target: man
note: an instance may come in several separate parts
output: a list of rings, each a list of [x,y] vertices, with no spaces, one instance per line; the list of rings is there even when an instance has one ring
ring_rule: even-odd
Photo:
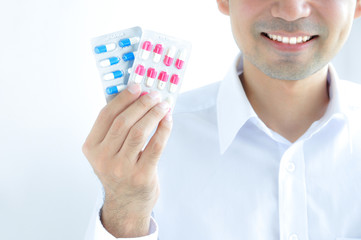
[[[355,84],[339,80],[335,71],[329,63],[346,41],[354,19],[361,16],[361,0],[217,0],[220,11],[230,17],[234,38],[242,54],[236,60],[224,81],[183,95],[178,101],[173,117],[168,113],[169,107],[166,103],[159,103],[159,95],[153,93],[140,97],[140,87],[134,84],[120,94],[102,110],[82,149],[104,187],[105,199],[95,230],[96,239],[134,238],[147,239],[195,239],[280,239],[284,240],[323,239],[361,239],[361,102],[361,87]],[[152,130],[159,126],[143,151],[143,147]],[[165,148],[173,123],[172,136]],[[151,217],[152,210],[155,218]]]

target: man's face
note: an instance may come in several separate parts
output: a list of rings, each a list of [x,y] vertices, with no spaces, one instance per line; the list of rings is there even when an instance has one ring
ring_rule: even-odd
[[[293,80],[303,79],[315,73],[325,66],[336,54],[342,47],[348,36],[355,16],[355,12],[360,10],[360,0],[263,0],[217,0],[219,5],[220,10],[230,16],[233,34],[237,44],[243,53],[245,60],[250,62],[266,75],[274,79]]]

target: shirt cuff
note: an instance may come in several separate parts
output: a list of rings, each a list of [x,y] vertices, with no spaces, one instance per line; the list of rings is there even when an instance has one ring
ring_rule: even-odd
[[[158,238],[158,226],[154,218],[152,217],[151,216],[150,223],[149,232],[147,236],[131,238],[116,238],[107,231],[104,227],[100,220],[100,217],[97,217],[96,221],[95,232],[95,240],[116,240],[118,239],[125,240],[129,239],[130,240],[134,239],[139,240],[157,240]]]

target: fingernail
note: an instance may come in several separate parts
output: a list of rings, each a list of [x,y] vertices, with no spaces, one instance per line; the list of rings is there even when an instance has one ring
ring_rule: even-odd
[[[169,122],[173,121],[172,120],[172,113],[170,110],[165,117],[165,120]]]
[[[173,106],[174,101],[172,97],[170,96],[166,98],[166,101],[170,104],[168,105]]]
[[[150,98],[155,99],[156,99],[160,100],[161,98],[161,96],[159,92],[157,91],[153,91],[151,92],[148,94],[147,94]]]
[[[139,92],[141,89],[139,84],[132,84],[128,86],[127,89],[131,94],[134,94],[139,93]]]
[[[159,104],[158,105],[164,112],[168,111],[170,107],[168,102],[164,101]]]

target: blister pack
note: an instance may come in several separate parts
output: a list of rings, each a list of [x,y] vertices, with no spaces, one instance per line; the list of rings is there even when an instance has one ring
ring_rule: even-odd
[[[107,102],[114,98],[116,94],[126,88],[130,74],[130,68],[132,67],[142,34],[142,30],[139,26],[100,36],[92,39],[91,42],[92,47],[100,77],[102,81],[103,91]]]
[[[133,28],[92,39],[92,43],[97,62],[97,64],[102,80],[104,93],[108,102],[119,92],[125,89],[126,85],[134,83],[140,84],[142,88],[143,94],[153,91],[161,92],[162,100],[167,100],[173,109],[177,97],[184,78],[186,68],[189,58],[191,50],[191,45],[189,42],[148,30],[142,30],[138,27]],[[108,45],[114,42],[118,42],[117,48],[111,52],[97,53],[102,51],[96,50],[99,48],[108,50]],[[110,60],[113,56],[117,57],[117,61],[112,65]],[[122,71],[121,76],[114,74],[114,71]],[[123,39],[129,39],[128,44],[122,44]],[[101,63],[106,60],[106,64]],[[111,45],[110,49],[115,47]]]
[[[191,43],[162,34],[147,30],[144,30],[142,36],[137,54],[131,71],[131,75],[129,79],[129,84],[134,83],[141,84],[143,92],[147,92],[156,91],[160,92],[162,96],[162,100],[167,100],[173,110],[173,108],[180,88],[183,81],[186,67],[191,50]]]

